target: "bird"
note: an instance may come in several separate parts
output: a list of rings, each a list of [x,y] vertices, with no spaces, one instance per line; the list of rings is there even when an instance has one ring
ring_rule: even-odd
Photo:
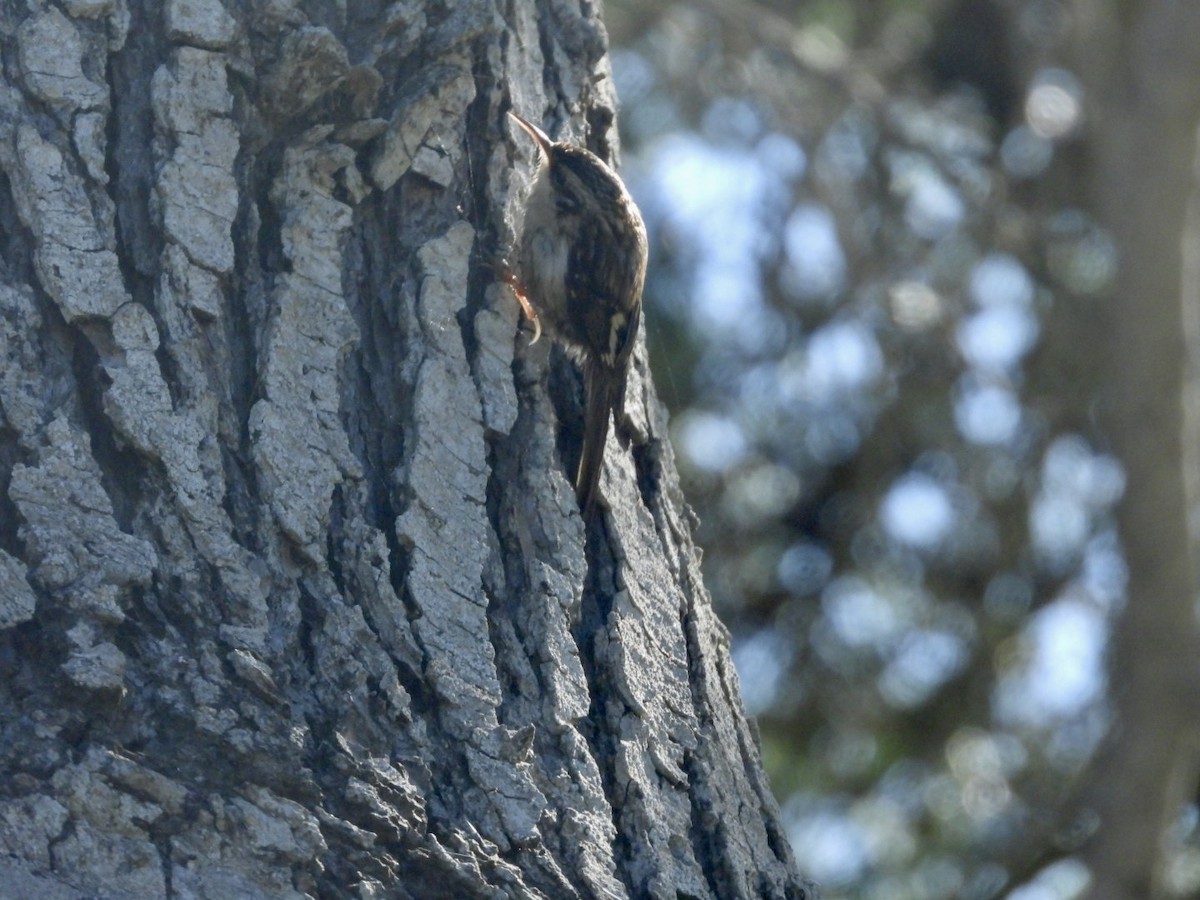
[[[648,239],[643,217],[618,174],[592,151],[566,142],[553,140],[539,126],[510,110],[509,117],[535,142],[539,159],[524,201],[524,215],[517,244],[517,270],[510,282],[526,315],[534,324],[534,343],[544,329],[578,361],[584,376],[584,417],[582,447],[574,481],[577,499],[585,520],[592,516],[611,417],[622,422],[630,360],[640,324],[642,296],[648,257]]]

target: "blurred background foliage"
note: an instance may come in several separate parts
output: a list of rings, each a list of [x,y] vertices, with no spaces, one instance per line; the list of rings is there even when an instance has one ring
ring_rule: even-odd
[[[1113,895],[1085,850],[1102,823],[1090,798],[1105,770],[1095,761],[1120,712],[1106,660],[1129,599],[1129,567],[1115,512],[1130,485],[1101,415],[1106,375],[1101,330],[1119,327],[1110,312],[1122,259],[1114,234],[1097,220],[1092,125],[1106,114],[1090,53],[1112,52],[1112,45],[1087,43],[1093,13],[1125,27],[1139,4],[1075,4],[1053,0],[869,0],[640,2],[607,0],[625,174],[646,216],[653,244],[646,298],[647,336],[659,390],[672,411],[675,444],[688,497],[698,513],[708,585],[730,630],[747,707],[759,720],[765,758],[801,868],[831,898],[1059,898]],[[1161,897],[1200,896],[1200,857],[1193,783],[1190,801],[1172,807],[1156,859],[1139,861]]]

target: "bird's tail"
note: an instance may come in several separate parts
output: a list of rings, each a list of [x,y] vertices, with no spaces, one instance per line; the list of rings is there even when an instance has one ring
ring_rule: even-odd
[[[615,403],[614,390],[615,381],[611,372],[601,366],[589,363],[585,367],[585,404],[583,437],[581,453],[575,481],[577,498],[585,519],[590,518],[594,506],[610,422],[610,413]]]

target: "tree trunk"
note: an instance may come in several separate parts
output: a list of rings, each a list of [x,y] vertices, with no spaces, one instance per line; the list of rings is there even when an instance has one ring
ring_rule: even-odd
[[[65,0],[0,8],[5,67],[0,98],[0,638],[0,881],[14,897],[806,897],[812,892],[797,876],[740,702],[725,633],[710,609],[643,349],[629,389],[631,448],[611,439],[600,491],[607,510],[585,528],[567,476],[580,431],[578,376],[566,356],[520,330],[517,303],[496,277],[528,158],[503,123],[509,104],[606,154],[615,142],[605,34],[589,2],[226,2],[212,0]]]
[[[1095,106],[1093,199],[1120,250],[1120,267],[1110,315],[1104,319],[1097,364],[1106,372],[1105,423],[1127,473],[1127,489],[1119,513],[1119,530],[1129,568],[1128,606],[1119,622],[1110,669],[1117,722],[1089,780],[1100,827],[1082,853],[1094,876],[1089,896],[1104,900],[1139,900],[1166,895],[1161,879],[1165,832],[1194,798],[1200,771],[1196,664],[1200,643],[1196,622],[1195,531],[1200,440],[1198,299],[1195,213],[1188,227],[1188,200],[1195,195],[1196,130],[1200,117],[1200,4],[1152,0],[1142,3],[1087,3],[1078,17],[1080,54]]]

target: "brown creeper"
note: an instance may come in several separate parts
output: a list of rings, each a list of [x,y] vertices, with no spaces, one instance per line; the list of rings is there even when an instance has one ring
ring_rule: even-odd
[[[519,248],[518,283],[514,285],[524,311],[535,322],[535,341],[544,323],[546,329],[580,360],[585,380],[585,407],[582,449],[575,480],[577,498],[586,518],[593,507],[612,412],[620,426],[631,354],[640,319],[640,307],[647,260],[647,236],[639,209],[614,171],[589,150],[552,140],[539,128],[511,111],[509,115],[539,146],[539,162],[530,187]]]

